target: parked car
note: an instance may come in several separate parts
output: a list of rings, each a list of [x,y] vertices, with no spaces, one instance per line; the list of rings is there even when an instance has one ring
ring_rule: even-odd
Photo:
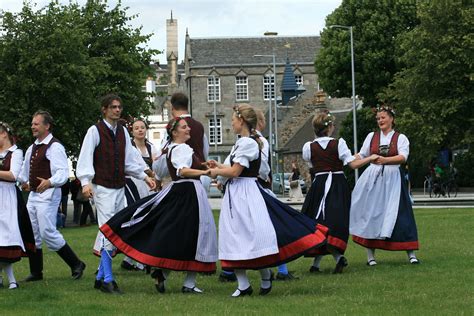
[[[214,179],[209,186],[208,197],[211,198],[219,198],[223,196],[222,192],[217,188],[217,183]]]
[[[281,181],[281,173],[277,173],[279,174],[273,174],[272,183],[272,191],[278,194],[282,194],[284,188],[284,193],[288,195],[290,187],[289,184],[289,179],[292,173],[284,173],[284,182],[282,186]],[[307,194],[307,187],[305,181],[300,177],[299,181],[298,179],[303,194]]]

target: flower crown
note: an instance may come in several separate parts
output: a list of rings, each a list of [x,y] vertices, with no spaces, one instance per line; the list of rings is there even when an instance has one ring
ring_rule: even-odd
[[[184,118],[181,117],[175,117],[174,120],[174,122],[170,123],[167,124],[166,127],[168,134],[169,137],[171,137],[172,132],[175,130],[178,125],[180,120]]]
[[[378,112],[380,112],[385,111],[389,113],[393,116],[395,116],[395,112],[393,108],[389,106],[385,105],[377,105],[376,110]]]
[[[12,130],[7,123],[5,123],[1,121],[0,122],[0,126],[4,128],[8,134],[12,135]]]

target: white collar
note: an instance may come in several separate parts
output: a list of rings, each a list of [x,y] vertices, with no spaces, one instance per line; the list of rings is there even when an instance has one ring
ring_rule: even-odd
[[[117,128],[118,124],[118,122],[114,128],[109,122],[104,119],[103,118],[103,122],[107,125],[106,126],[113,131],[115,131]]]
[[[54,136],[50,133],[49,135],[44,138],[41,142],[37,139],[36,139],[34,143],[37,145],[42,144],[47,144],[45,145],[49,144],[49,143],[53,137]]]

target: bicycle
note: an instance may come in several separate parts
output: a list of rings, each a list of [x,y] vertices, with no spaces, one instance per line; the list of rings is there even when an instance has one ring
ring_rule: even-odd
[[[444,186],[448,196],[449,197],[454,196],[452,197],[457,197],[458,190],[458,186],[454,177],[453,177],[444,183]]]

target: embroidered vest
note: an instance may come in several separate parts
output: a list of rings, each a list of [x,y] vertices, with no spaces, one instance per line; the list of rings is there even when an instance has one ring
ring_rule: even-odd
[[[343,170],[343,162],[339,159],[338,148],[338,140],[332,138],[329,142],[326,148],[327,149],[323,149],[319,143],[315,141],[310,145],[311,153],[311,160],[313,168],[312,168],[314,173],[325,172],[334,172]]]
[[[4,158],[1,158],[0,161],[0,170],[3,171],[10,171],[11,164],[12,152],[10,151],[8,151]],[[1,179],[0,181],[7,182],[16,182],[15,180],[11,181]]]
[[[100,121],[96,126],[98,130],[100,139],[99,144],[94,151],[94,156],[93,160],[95,175],[92,181],[94,183],[109,188],[117,189],[125,186],[125,135],[123,127],[119,124],[117,126],[116,134],[114,135],[113,131],[108,128],[104,121]]]
[[[36,190],[41,181],[37,178],[39,177],[44,179],[48,179],[52,176],[50,166],[50,162],[46,155],[48,148],[54,143],[59,141],[53,137],[48,144],[33,144],[30,161],[29,178],[29,183],[31,191],[37,192]]]
[[[370,145],[370,154],[378,154],[382,156],[389,157],[390,157],[398,155],[398,147],[397,147],[399,135],[401,135],[397,132],[394,132],[394,133],[391,138],[390,143],[387,147],[381,148],[380,143],[381,134],[382,132],[380,131],[378,132],[374,132]]]

